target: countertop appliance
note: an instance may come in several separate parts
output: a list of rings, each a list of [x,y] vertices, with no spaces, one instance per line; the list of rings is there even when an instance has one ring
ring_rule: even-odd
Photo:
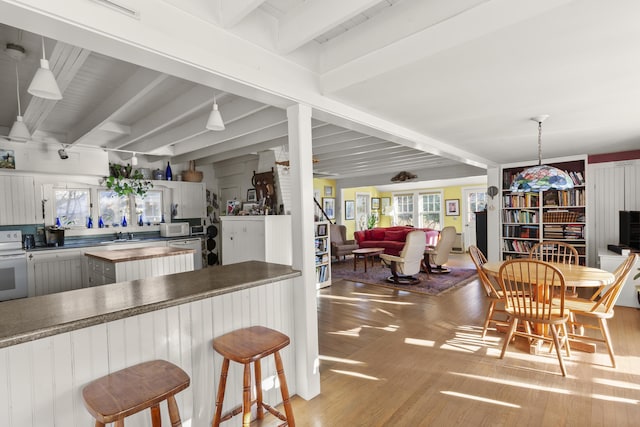
[[[176,247],[190,249],[194,249],[194,270],[202,269],[203,265],[202,258],[202,240],[199,238],[188,238],[184,239],[179,239],[168,241],[167,244],[168,247]]]
[[[19,230],[6,230],[0,232],[0,301],[28,297],[27,276],[27,257],[26,252],[22,247],[22,232]]]
[[[190,227],[188,222],[176,222],[172,223],[160,223],[160,235],[163,237],[175,237],[188,236],[190,233]]]
[[[190,235],[193,236],[204,236],[205,234],[205,226],[203,225],[194,225],[190,227]]]

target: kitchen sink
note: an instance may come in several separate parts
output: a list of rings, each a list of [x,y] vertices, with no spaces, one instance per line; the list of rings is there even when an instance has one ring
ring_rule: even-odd
[[[140,241],[143,239],[135,238],[131,239],[127,239],[121,238],[123,239],[115,239],[106,241],[102,241],[99,243],[104,244],[118,243],[135,242]]]

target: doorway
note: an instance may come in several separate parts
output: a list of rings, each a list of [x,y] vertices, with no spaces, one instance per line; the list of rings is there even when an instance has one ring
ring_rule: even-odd
[[[463,188],[462,215],[463,238],[464,248],[467,248],[472,245],[476,245],[476,233],[475,212],[485,210],[487,201],[486,188]]]

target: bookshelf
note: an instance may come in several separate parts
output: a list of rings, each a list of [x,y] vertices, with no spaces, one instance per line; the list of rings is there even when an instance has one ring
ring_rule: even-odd
[[[331,272],[330,237],[329,235],[330,231],[329,222],[316,222],[314,225],[315,243],[315,254],[316,288],[320,289],[331,285]]]
[[[533,165],[519,165],[515,167],[502,167],[501,258],[506,259],[528,257],[530,248],[538,242],[550,240],[563,241],[576,247],[580,256],[580,264],[586,265],[587,250],[586,219],[587,193],[585,183],[585,159],[546,163],[568,172],[574,182],[574,188],[569,190],[549,190],[538,193],[512,193],[509,189],[516,175],[524,169]]]

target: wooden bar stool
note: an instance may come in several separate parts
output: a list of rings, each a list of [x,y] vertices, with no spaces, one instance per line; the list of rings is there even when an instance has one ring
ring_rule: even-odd
[[[161,419],[159,403],[167,399],[171,426],[177,427],[182,425],[177,404],[174,395],[190,386],[190,378],[182,369],[171,363],[163,360],[154,360],[123,369],[95,380],[91,382],[83,388],[82,393],[86,408],[96,420],[95,427],[103,427],[108,423],[115,422],[115,427],[124,427],[124,418],[144,410],[150,408],[152,423],[153,427],[161,427]]]
[[[264,419],[263,408],[281,420],[286,422],[280,425],[295,427],[295,423],[282,362],[279,351],[290,343],[289,337],[275,330],[260,326],[253,326],[228,333],[213,340],[213,348],[224,357],[220,379],[216,404],[216,411],[212,426],[217,427],[223,422],[242,412],[243,416],[243,427],[249,427],[251,419],[251,407],[252,403],[257,403],[257,419]],[[261,381],[261,370],[260,359],[272,354],[274,355],[277,373],[279,379],[284,408],[286,416],[263,401]],[[244,365],[243,386],[243,405],[222,416],[222,410],[227,377],[230,360]],[[250,365],[253,361],[254,368],[256,391],[256,400],[252,402],[251,397],[251,370]]]

